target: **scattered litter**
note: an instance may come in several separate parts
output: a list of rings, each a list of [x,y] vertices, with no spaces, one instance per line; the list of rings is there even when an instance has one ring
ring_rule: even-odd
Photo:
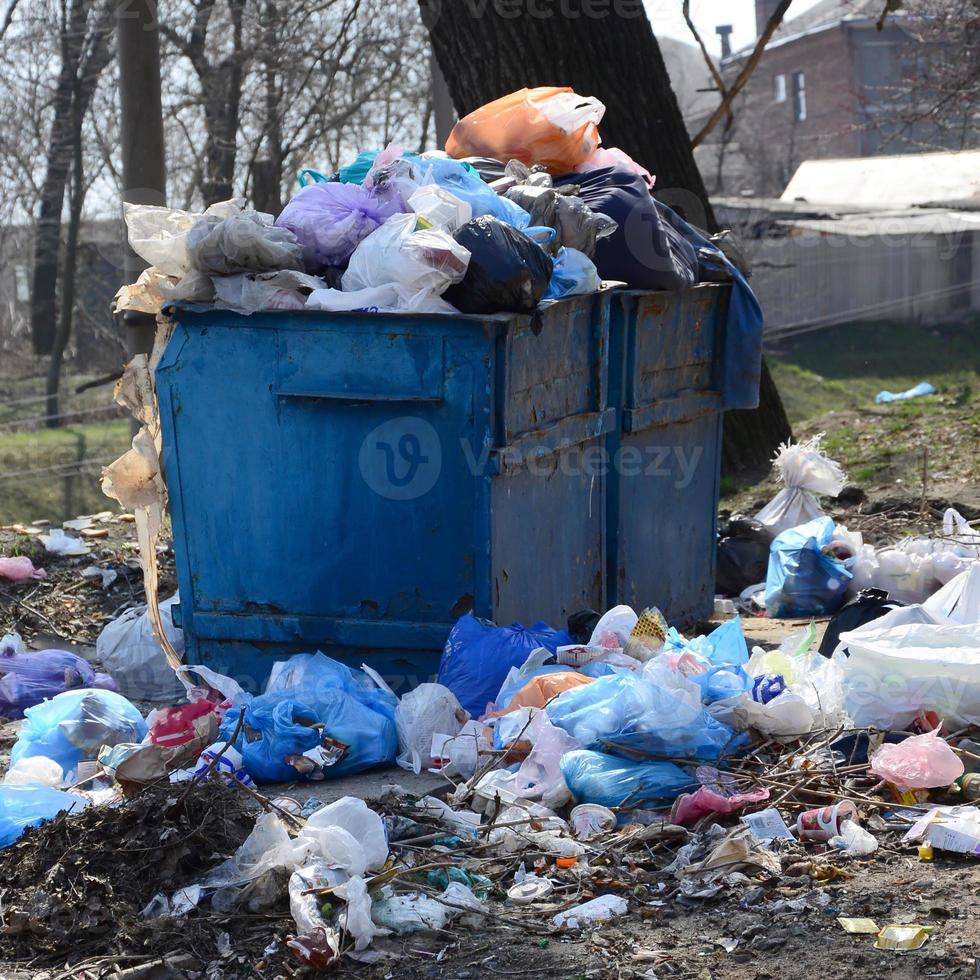
[[[928,395],[934,394],[938,391],[933,385],[927,382],[922,382],[898,394],[885,390],[881,391],[876,395],[875,402],[878,404],[882,404],[908,400]]]
[[[877,937],[874,948],[898,951],[903,950],[915,950],[921,948],[928,939],[931,930],[926,926],[904,925],[888,925],[882,928]]]
[[[852,934],[879,934],[881,930],[874,920],[867,918],[860,918],[838,917],[836,921],[841,925],[845,932]]]

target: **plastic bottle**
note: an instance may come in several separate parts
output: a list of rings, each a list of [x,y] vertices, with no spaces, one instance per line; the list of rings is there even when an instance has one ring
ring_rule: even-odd
[[[980,800],[980,773],[976,772],[969,772],[955,782],[959,787],[963,801],[975,801]]]

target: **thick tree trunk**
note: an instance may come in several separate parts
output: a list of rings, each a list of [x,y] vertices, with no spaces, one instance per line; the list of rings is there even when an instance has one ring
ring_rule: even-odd
[[[599,98],[607,107],[600,127],[605,147],[619,147],[657,176],[656,196],[700,227],[714,232],[717,227],[701,175],[695,163],[690,141],[658,44],[640,0],[620,0],[613,4],[576,0],[419,0],[422,16],[457,111],[462,116],[488,101],[526,86],[569,85],[579,93]],[[777,391],[764,365],[759,410],[728,413],[725,422],[726,449],[723,455],[725,472],[764,470],[778,444],[792,435]]]
[[[607,106],[601,125],[604,146],[620,148],[657,175],[658,196],[699,226],[714,229],[714,219],[701,176],[694,161],[683,120],[662,56],[640,0],[622,0],[608,5],[585,0],[420,0],[421,11],[456,109],[461,116],[491,100],[526,86],[567,85],[582,94],[598,98]]]

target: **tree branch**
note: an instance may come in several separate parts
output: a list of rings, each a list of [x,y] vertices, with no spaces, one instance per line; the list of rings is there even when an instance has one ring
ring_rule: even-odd
[[[717,87],[723,103],[727,97],[727,88],[723,79],[707,49],[690,15],[690,0],[683,0],[682,13],[689,29],[696,41],[702,53],[705,63],[714,82]],[[726,128],[730,128],[733,121],[733,114],[729,103],[727,111],[727,117]]]
[[[730,112],[732,103],[748,81],[762,56],[768,42],[779,26],[792,0],[781,0],[769,20],[754,49],[731,86],[710,118],[692,140],[692,147],[698,147],[711,132],[723,116]]]

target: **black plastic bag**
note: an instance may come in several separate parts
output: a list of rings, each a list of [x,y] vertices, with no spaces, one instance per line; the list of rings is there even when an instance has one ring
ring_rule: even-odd
[[[643,177],[617,168],[600,168],[592,171],[568,174],[554,179],[554,186],[578,185],[580,198],[594,211],[606,215],[618,224],[613,233],[597,241],[593,258],[602,279],[623,281],[633,288],[676,290],[688,288],[698,283],[699,262],[696,250],[672,222],[675,217],[669,208],[654,200]]]
[[[599,613],[589,608],[572,613],[567,620],[567,631],[576,644],[588,644],[593,632],[601,617]]]
[[[455,239],[471,253],[468,269],[462,281],[453,285],[443,294],[444,298],[463,313],[493,313],[500,312],[533,313],[546,290],[553,270],[553,261],[541,247],[524,233],[492,216],[484,215],[465,223],[454,235]]]
[[[749,586],[765,581],[767,575],[772,534],[764,525],[752,519],[736,516],[720,525],[717,553],[716,578],[716,593],[736,597]]]
[[[856,597],[838,610],[829,622],[818,652],[828,658],[832,656],[838,645],[840,634],[852,630],[877,619],[889,612],[907,604],[897,600],[889,599],[887,591],[872,588],[860,591]]]

